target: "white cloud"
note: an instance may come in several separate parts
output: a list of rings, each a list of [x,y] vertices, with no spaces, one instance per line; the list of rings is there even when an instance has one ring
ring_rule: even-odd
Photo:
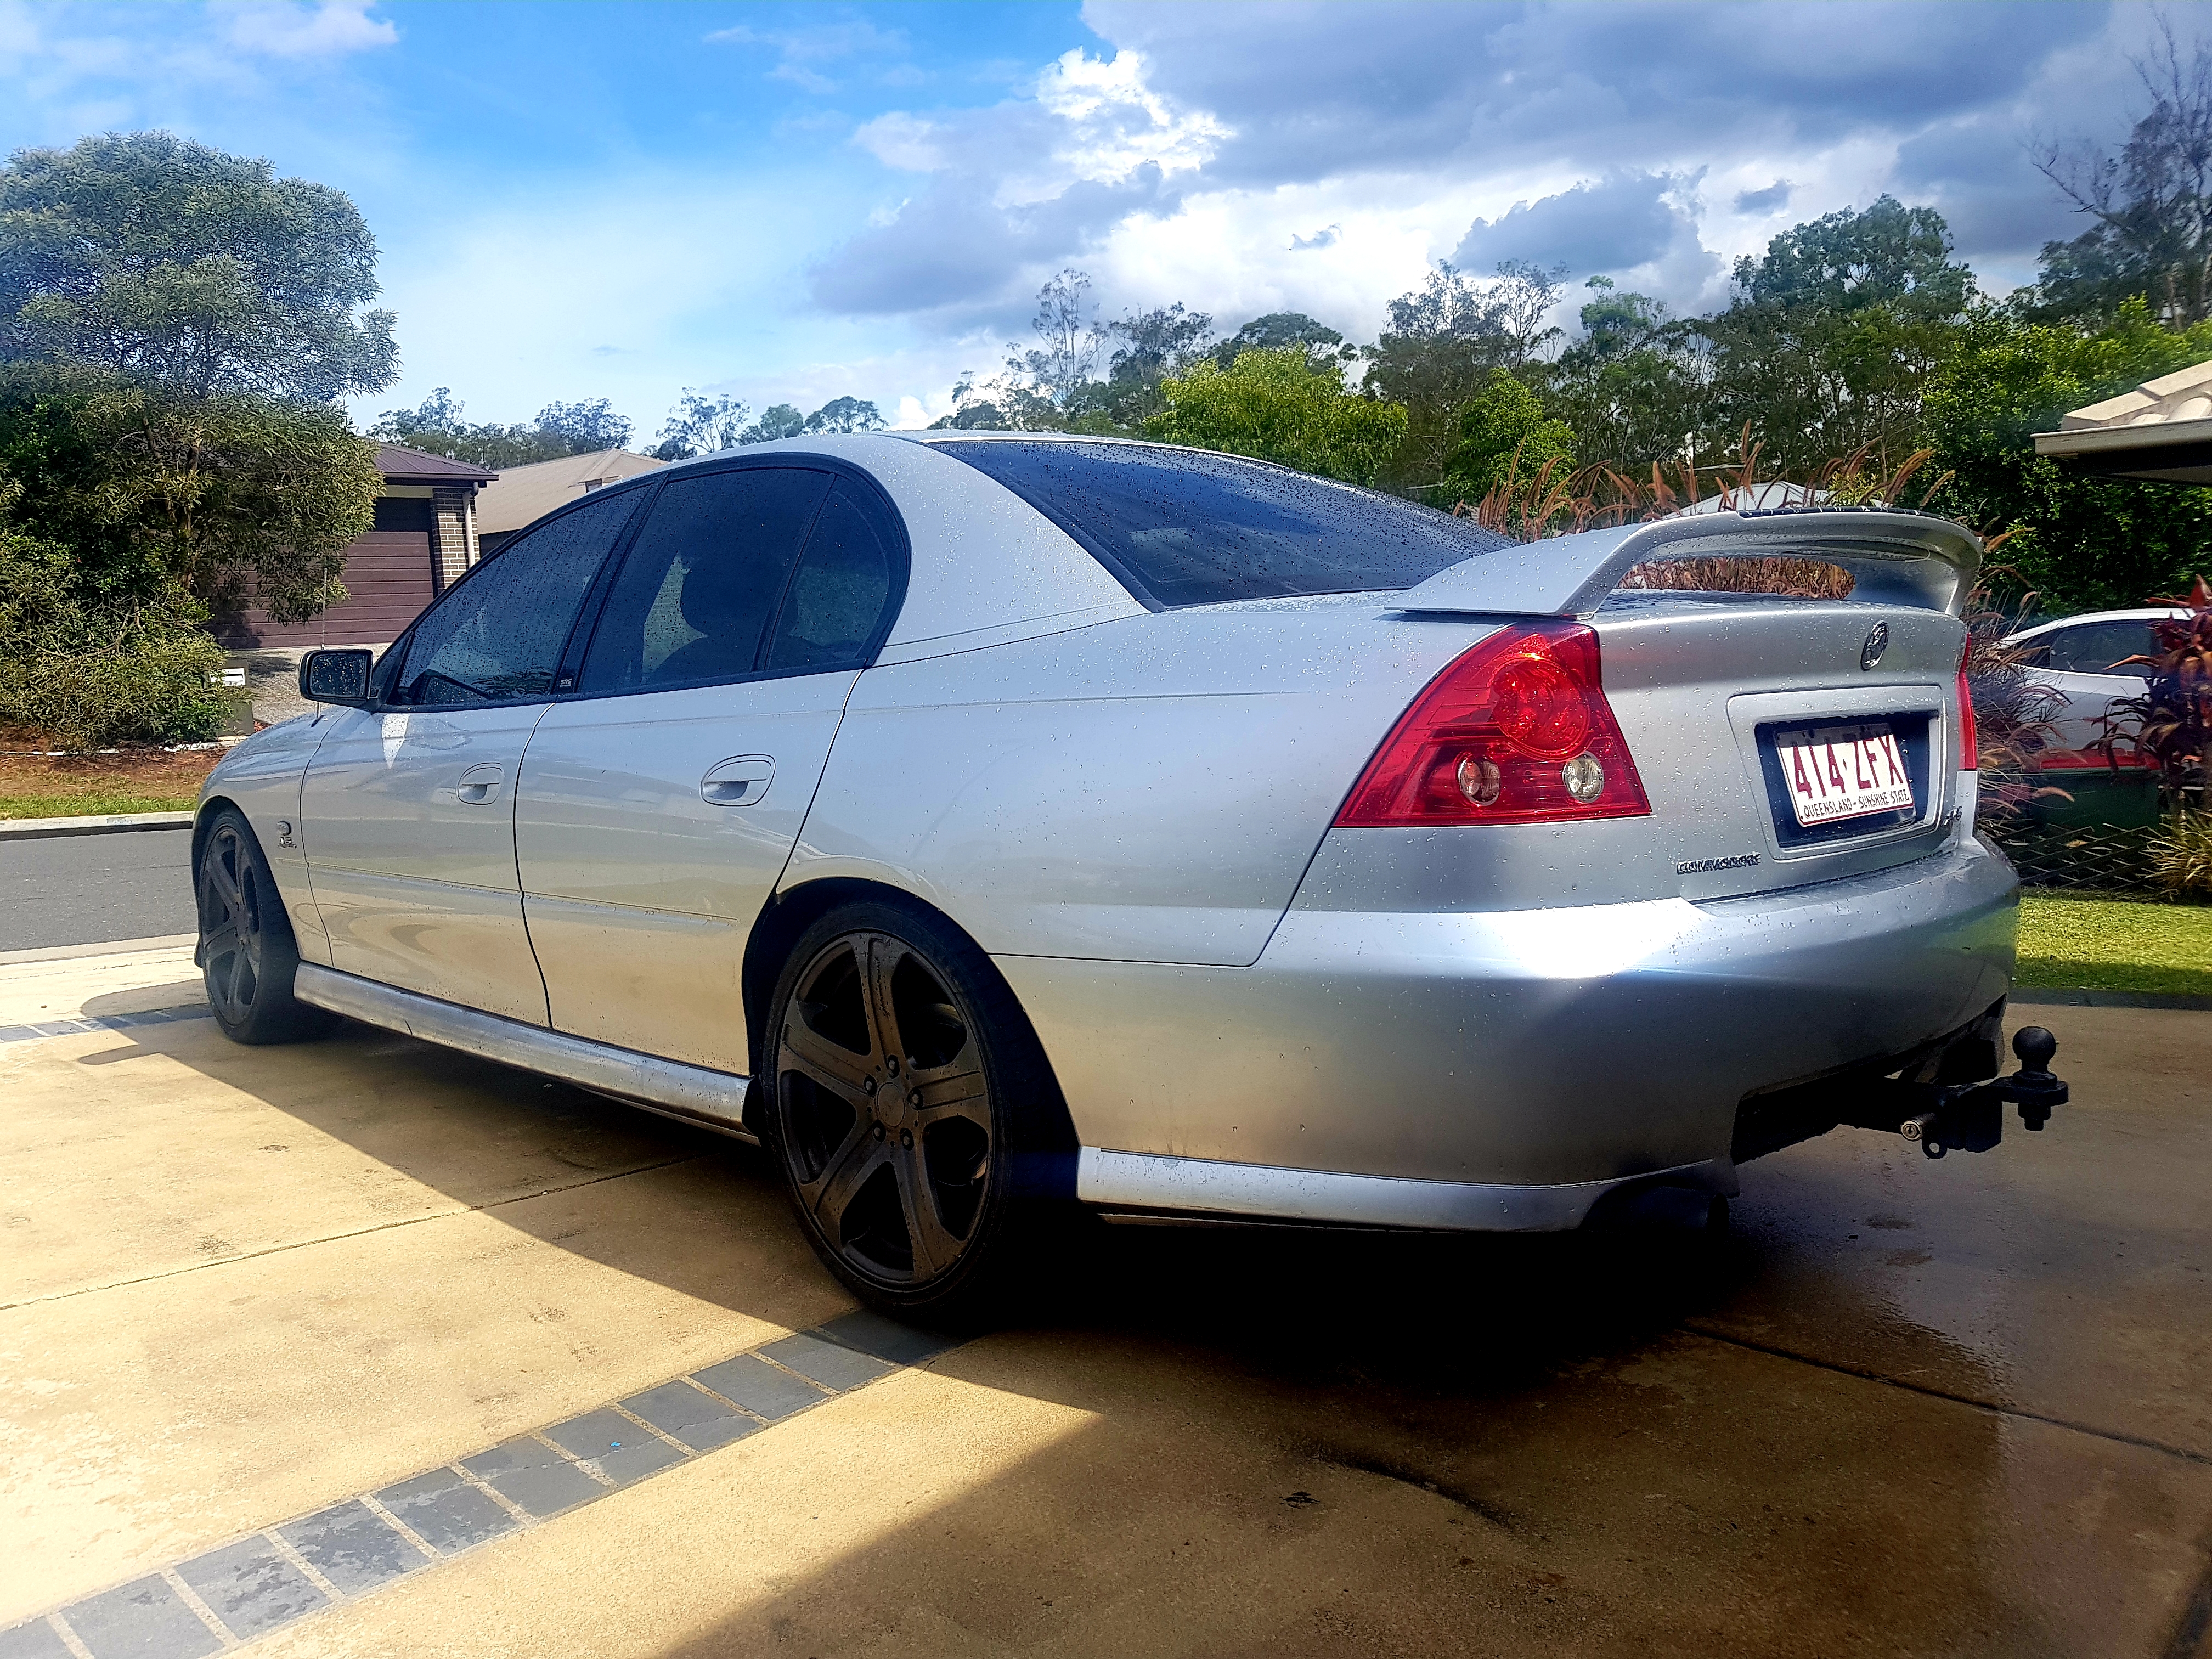
[[[371,0],[220,0],[206,6],[29,5],[20,0],[0,0],[0,125],[14,143],[69,143],[88,132],[159,126],[256,154],[280,148],[286,138],[302,156],[355,155],[380,148],[363,140],[364,112],[356,102],[337,118],[318,99],[321,79],[363,51],[392,46],[401,38],[394,24],[374,15]]]
[[[239,50],[283,58],[321,58],[397,44],[399,31],[392,21],[369,15],[374,0],[321,0],[311,6],[291,0],[237,0],[210,9],[224,23],[223,38]]]
[[[1036,95],[1039,106],[1060,125],[1054,158],[1075,179],[1119,181],[1146,163],[1155,163],[1166,173],[1195,170],[1209,160],[1231,131],[1208,112],[1180,108],[1147,86],[1142,54],[1121,50],[1110,59],[1094,58],[1079,48],[1065,53],[1040,76]]]
[[[890,211],[872,214],[868,226],[819,259],[809,272],[811,294],[827,311],[848,315],[935,312],[939,327],[964,331],[1025,302],[1035,275],[1088,254],[1119,224],[1136,214],[1169,210],[1231,131],[1213,116],[1160,95],[1148,85],[1142,55],[1129,51],[1097,58],[1079,49],[1060,55],[1033,79],[1030,95],[979,108],[878,116],[855,132],[855,145],[890,167],[932,175],[928,187]]]

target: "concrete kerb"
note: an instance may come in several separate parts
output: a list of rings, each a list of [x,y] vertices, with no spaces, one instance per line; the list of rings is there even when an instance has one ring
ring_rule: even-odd
[[[188,933],[66,945],[51,945],[0,952],[0,967],[79,961],[94,958],[176,950],[196,946],[198,936]]]
[[[194,823],[195,814],[191,811],[164,812],[8,820],[0,820],[0,841],[187,829]]]
[[[2079,1006],[2197,1011],[2212,1011],[2212,996],[2183,994],[2152,993],[2080,988],[2016,988],[2008,1000],[2010,1006]]]

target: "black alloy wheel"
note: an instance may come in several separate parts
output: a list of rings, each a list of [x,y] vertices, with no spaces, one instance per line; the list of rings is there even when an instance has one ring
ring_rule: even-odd
[[[281,896],[250,826],[240,814],[228,809],[217,815],[203,845],[197,874],[201,962],[210,1007],[225,1035],[240,1042],[258,1044],[288,1041],[315,1034],[332,1023],[330,1016],[295,1000],[292,985],[300,958]]]
[[[975,1236],[994,1181],[994,1125],[990,1087],[975,1018],[947,982],[948,974],[915,945],[887,932],[844,933],[815,952],[801,970],[776,1039],[778,1137],[796,1201],[813,1232],[853,1274],[887,1290],[920,1290],[955,1274]]]

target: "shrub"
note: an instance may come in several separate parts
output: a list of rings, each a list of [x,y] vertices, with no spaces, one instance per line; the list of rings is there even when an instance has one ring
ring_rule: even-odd
[[[2153,878],[2172,898],[2196,902],[2212,902],[2212,814],[2201,811],[2184,811],[2172,815],[2150,836],[2148,846]]]
[[[1244,350],[1227,371],[1206,359],[1160,385],[1167,408],[1146,422],[1146,434],[1158,441],[1248,455],[1355,484],[1370,486],[1405,436],[1407,416],[1403,407],[1347,392],[1334,362],[1312,363],[1301,346]]]
[[[42,653],[0,684],[0,716],[44,734],[59,749],[88,750],[125,744],[208,741],[220,732],[228,717],[227,705],[209,681],[223,659],[221,649],[204,634],[121,641],[109,649],[80,654]]]
[[[210,682],[223,657],[186,600],[87,611],[72,592],[71,562],[66,551],[0,526],[0,721],[26,729],[61,749],[89,749],[125,743],[205,741],[222,729],[228,706]]]
[[[2036,805],[2071,801],[2069,791],[2041,783],[2040,757],[2056,743],[2055,719],[2066,705],[2063,695],[2032,678],[2028,672],[2037,647],[2009,646],[2004,641],[2021,626],[2025,610],[2007,611],[1984,584],[1968,595],[1960,616],[1969,632],[1965,668],[1976,723],[1979,763],[1978,819],[1996,833],[2027,825]],[[2009,575],[2010,570],[1995,567],[1990,574]]]
[[[1790,597],[1838,600],[1850,597],[1856,579],[1844,568],[1822,560],[1780,556],[1722,556],[1638,564],[1626,574],[1620,585],[1623,588],[1771,594]]]
[[[1575,435],[1564,422],[1548,417],[1539,398],[1507,369],[1494,369],[1484,388],[1460,415],[1459,443],[1447,459],[1442,486],[1443,500],[1480,501],[1514,476],[1530,477],[1550,463],[1563,475],[1574,470]]]

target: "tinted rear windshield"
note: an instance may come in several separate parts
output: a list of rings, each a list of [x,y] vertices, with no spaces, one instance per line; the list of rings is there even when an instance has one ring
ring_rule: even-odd
[[[1061,441],[957,441],[934,446],[989,475],[1034,507],[1093,555],[1143,602],[1158,609],[1271,598],[1407,588],[1464,559],[1507,545],[1510,538],[1426,507],[1256,461],[1154,446]]]

